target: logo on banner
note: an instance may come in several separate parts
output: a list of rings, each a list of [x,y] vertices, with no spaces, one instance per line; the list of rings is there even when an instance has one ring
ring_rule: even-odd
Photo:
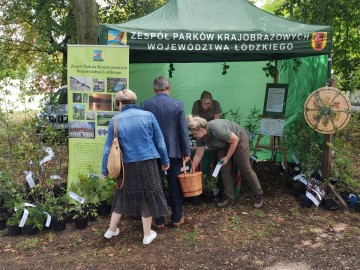
[[[104,61],[103,54],[103,50],[93,50],[93,61]]]
[[[108,33],[108,38],[107,45],[126,45],[127,43],[127,34],[125,31],[113,30],[109,30]]]
[[[312,46],[314,50],[322,50],[326,47],[327,33],[328,32],[316,32],[312,33],[312,41],[311,39]]]

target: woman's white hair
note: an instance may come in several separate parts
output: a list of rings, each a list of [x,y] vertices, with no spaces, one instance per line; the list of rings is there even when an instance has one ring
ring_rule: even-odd
[[[195,116],[195,117],[192,115],[188,115],[187,118],[187,122],[188,128],[191,132],[192,130],[196,131],[199,130],[201,128],[206,128],[208,124],[208,122],[203,118]]]

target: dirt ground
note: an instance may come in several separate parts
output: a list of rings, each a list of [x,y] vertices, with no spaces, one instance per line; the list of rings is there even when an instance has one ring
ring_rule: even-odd
[[[67,228],[64,232],[43,231],[31,236],[23,235],[12,237],[6,235],[6,230],[0,232],[0,269],[141,269],[262,269],[266,270],[349,269],[360,269],[360,255],[359,251],[360,235],[360,214],[353,210],[328,211],[323,207],[301,208],[298,200],[286,186],[287,175],[282,173],[279,167],[269,162],[263,162],[255,168],[264,190],[265,203],[261,211],[252,208],[253,197],[246,184],[242,182],[240,196],[233,206],[222,209],[217,208],[212,204],[193,205],[186,202],[185,209],[186,224],[178,229],[168,227],[163,231],[158,231],[158,237],[148,246],[142,245],[142,229],[141,220],[127,218],[121,220],[121,235],[110,240],[104,240],[103,235],[107,228],[109,217],[99,217],[97,221],[90,222],[88,228],[81,230],[75,229],[74,224],[67,224]]]

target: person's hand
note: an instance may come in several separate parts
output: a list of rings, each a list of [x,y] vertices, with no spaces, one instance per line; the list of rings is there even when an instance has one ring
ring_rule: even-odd
[[[163,171],[167,171],[170,167],[170,165],[162,165],[162,169]]]
[[[218,162],[221,162],[222,166],[222,167],[226,165],[228,161],[228,158],[224,157]]]
[[[106,180],[108,177],[108,175],[106,174],[102,174],[102,179]]]

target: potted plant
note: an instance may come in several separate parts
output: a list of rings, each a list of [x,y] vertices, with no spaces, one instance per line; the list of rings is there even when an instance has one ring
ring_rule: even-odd
[[[21,227],[19,227],[19,224],[21,220],[23,213],[22,211],[15,211],[12,215],[8,217],[6,224],[7,230],[7,234],[10,236],[16,236],[21,234]]]
[[[75,228],[78,229],[83,229],[87,228],[90,214],[91,215],[97,215],[96,210],[95,208],[91,207],[89,207],[89,205],[85,203],[81,204],[82,203],[78,203],[72,207],[71,210],[74,213],[73,218],[75,224]]]
[[[210,174],[207,174],[203,175],[203,191],[202,198],[205,204],[206,203],[212,203],[214,198],[214,192],[218,191],[218,179]]]
[[[8,215],[4,208],[2,207],[0,207],[0,230],[2,230],[6,228],[6,223],[8,216]]]
[[[11,179],[9,175],[3,172],[0,172],[0,220],[3,220],[3,222],[6,222],[6,219],[14,212],[14,208],[16,205],[20,205],[23,201],[23,194],[21,191],[21,186]]]
[[[25,224],[22,229],[22,233],[26,235],[32,235],[43,229],[45,223],[46,217],[45,213],[42,211],[42,207],[36,207],[27,207],[26,208],[29,212],[28,216],[26,220]]]
[[[75,206],[71,210],[74,214],[73,218],[75,222],[78,220],[86,217],[87,220],[95,220],[98,215],[96,207],[99,201],[100,188],[99,177],[94,174],[90,172],[90,173],[86,175],[82,174],[79,174],[79,181],[71,184],[71,188],[72,192],[73,192],[79,196],[84,199],[84,202],[80,203],[76,200]]]
[[[340,207],[340,203],[335,196],[330,194],[326,194],[323,199],[324,206],[327,210],[332,211],[338,210]]]
[[[68,212],[66,207],[67,201],[68,199],[66,194],[62,194],[61,197],[59,194],[55,194],[55,193],[51,191],[46,193],[45,194],[45,201],[43,205],[43,210],[48,213],[51,217],[51,227],[52,227],[54,231],[62,231],[66,229],[66,219]]]
[[[99,203],[97,207],[98,214],[101,216],[105,216],[110,214],[111,210],[112,202],[114,194],[114,191],[116,187],[116,182],[114,178],[110,177],[104,181],[100,181],[99,185],[100,189],[100,191],[98,195],[99,197]]]

